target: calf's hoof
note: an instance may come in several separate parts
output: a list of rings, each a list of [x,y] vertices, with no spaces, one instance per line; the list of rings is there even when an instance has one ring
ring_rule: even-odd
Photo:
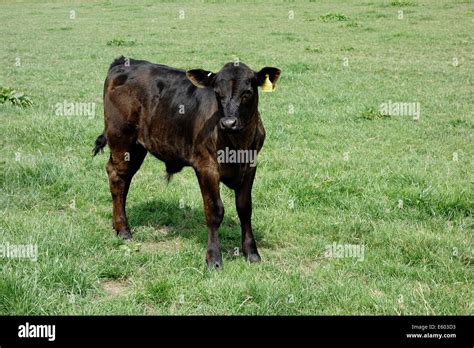
[[[209,270],[218,270],[218,271],[222,270],[223,266],[222,258],[220,252],[213,252],[212,250],[208,250],[207,254],[206,255],[206,259],[207,265]]]
[[[207,265],[209,270],[213,270],[220,271],[224,268],[223,267],[222,261],[221,261],[215,260],[217,261],[207,261]]]
[[[257,253],[251,253],[245,256],[247,261],[254,263],[258,263],[261,262],[261,258],[259,254]]]
[[[131,241],[132,237],[132,235],[129,229],[121,229],[117,234],[117,236],[125,241]]]

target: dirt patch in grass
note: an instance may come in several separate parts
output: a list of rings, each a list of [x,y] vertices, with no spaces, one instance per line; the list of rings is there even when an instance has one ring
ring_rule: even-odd
[[[125,295],[128,291],[129,285],[125,280],[107,280],[102,282],[101,283],[103,289],[109,298],[113,298]]]
[[[141,249],[143,252],[147,252],[151,253],[163,251],[180,251],[182,247],[182,242],[180,238],[174,238],[172,239],[163,241],[143,242],[141,244]]]

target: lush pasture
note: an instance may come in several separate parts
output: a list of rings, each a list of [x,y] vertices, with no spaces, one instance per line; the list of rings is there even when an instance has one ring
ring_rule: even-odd
[[[472,1],[391,0],[266,2],[161,2],[147,1],[52,2],[0,3],[0,85],[28,94],[34,105],[23,108],[7,102],[0,106],[0,189],[0,245],[35,244],[38,248],[38,261],[0,257],[0,314],[384,314],[472,314],[473,206],[473,51],[474,5]],[[275,92],[260,95],[260,110],[267,132],[254,189],[254,227],[263,263],[250,265],[234,253],[240,245],[240,230],[232,191],[221,187],[226,213],[220,232],[224,256],[224,272],[208,272],[204,260],[207,236],[199,187],[192,170],[187,168],[166,185],[163,164],[149,155],[133,180],[127,204],[135,244],[123,245],[111,230],[111,200],[105,170],[108,153],[91,158],[92,143],[103,130],[102,87],[109,63],[120,54],[187,69],[200,68],[216,71],[225,63],[238,58],[255,69],[275,65],[284,71]],[[96,103],[96,117],[56,115],[57,102]],[[387,115],[379,110],[379,105],[390,102],[420,103],[420,117]],[[326,245],[354,245],[365,248],[363,257],[327,258]]]

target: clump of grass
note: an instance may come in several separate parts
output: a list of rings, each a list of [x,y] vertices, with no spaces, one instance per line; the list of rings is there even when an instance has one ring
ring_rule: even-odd
[[[332,22],[343,21],[347,21],[348,19],[348,17],[342,14],[328,13],[328,14],[320,16],[320,19],[324,22]]]
[[[397,0],[393,1],[389,4],[392,6],[400,7],[401,6],[416,6],[416,4],[414,2],[406,0]]]
[[[140,301],[149,302],[159,304],[164,304],[168,303],[172,300],[173,294],[173,286],[165,279],[154,281],[150,281],[145,284],[143,293],[138,296]]]
[[[451,126],[456,127],[469,127],[469,122],[465,120],[461,119],[455,119],[448,122]]]
[[[300,40],[294,33],[288,32],[271,32],[270,35],[281,36],[282,38],[288,40],[286,41],[295,42],[300,41]]]
[[[306,47],[305,50],[312,53],[322,53],[322,49],[318,47]]]
[[[385,119],[390,117],[390,115],[384,114],[378,109],[374,107],[367,107],[362,113],[360,117],[360,118],[364,119],[371,120]]]
[[[131,46],[135,45],[136,41],[132,39],[130,40],[128,40],[120,38],[115,38],[107,42],[107,45],[110,46]]]
[[[293,42],[298,42],[301,40],[294,36],[285,36],[284,39],[285,37],[286,41]]]
[[[352,21],[348,22],[348,23],[344,25],[344,27],[355,28],[361,27],[361,26],[358,22],[354,21]]]
[[[0,104],[5,104],[3,103],[9,102],[12,104],[23,108],[31,106],[33,103],[29,96],[28,96],[21,92],[19,92],[11,88],[5,87],[0,87]]]

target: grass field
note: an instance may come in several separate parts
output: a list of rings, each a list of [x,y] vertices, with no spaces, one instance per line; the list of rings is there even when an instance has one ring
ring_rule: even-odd
[[[473,167],[474,1],[391,0],[287,2],[161,2],[145,1],[52,2],[0,3],[0,85],[28,94],[34,105],[22,108],[7,102],[0,105],[1,154],[0,243],[12,245],[31,244],[38,246],[38,261],[0,257],[0,314],[253,314],[270,315],[335,314],[473,314]],[[276,93],[260,94],[260,110],[267,133],[254,188],[254,228],[263,263],[249,264],[233,253],[240,244],[240,230],[232,192],[221,186],[226,213],[220,232],[224,256],[224,272],[208,272],[204,262],[207,234],[199,188],[193,170],[188,167],[166,186],[163,163],[149,156],[132,182],[127,209],[135,241],[130,247],[117,240],[111,228],[111,201],[105,168],[109,153],[91,158],[92,144],[103,128],[102,87],[109,63],[120,54],[186,69],[199,68],[216,71],[236,57],[256,70],[271,65],[283,70]],[[95,117],[55,115],[55,105],[66,101],[98,104]],[[379,111],[380,104],[390,102],[420,103],[420,117],[388,115]],[[335,244],[364,247],[363,257],[327,257],[326,246]]]

